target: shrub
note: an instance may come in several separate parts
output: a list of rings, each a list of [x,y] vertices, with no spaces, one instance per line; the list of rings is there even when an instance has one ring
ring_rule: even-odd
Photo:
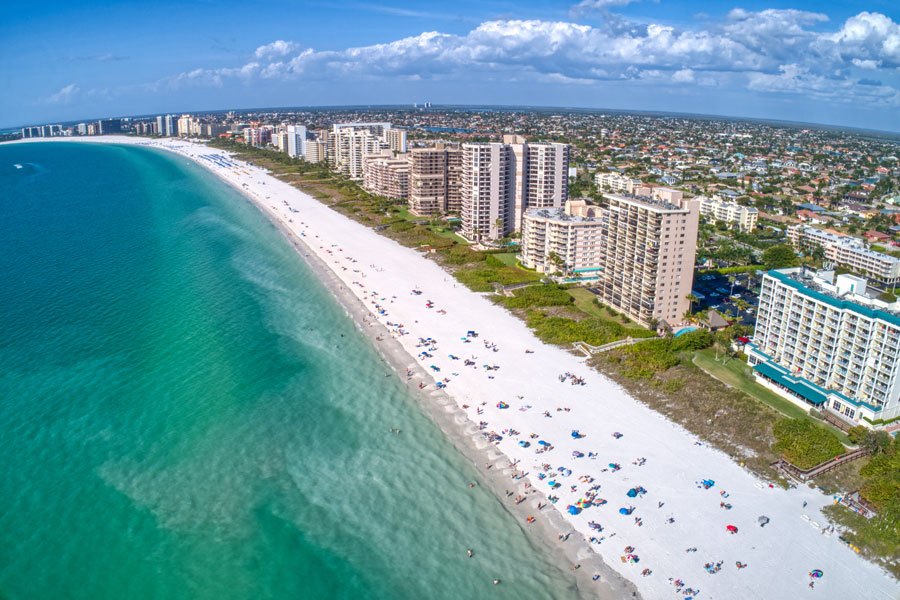
[[[540,339],[548,343],[563,344],[581,341],[591,345],[598,346],[627,337],[636,335],[641,332],[627,330],[619,324],[598,318],[590,318],[579,321],[560,317],[549,317],[543,312],[536,310],[530,310],[527,314],[526,323]]]
[[[710,347],[714,341],[712,334],[706,330],[695,330],[674,338],[673,343],[673,350],[679,351],[682,350],[698,350]]]
[[[776,422],[773,427],[773,433],[777,440],[774,446],[775,450],[780,451],[786,459],[801,469],[808,469],[843,453],[845,449],[835,434],[828,430],[813,423],[806,419],[794,419],[784,418]]]
[[[531,308],[553,306],[566,306],[572,304],[574,300],[570,293],[566,289],[561,286],[555,285],[540,285],[527,287],[515,291],[513,297],[504,297],[501,301],[507,308]]]

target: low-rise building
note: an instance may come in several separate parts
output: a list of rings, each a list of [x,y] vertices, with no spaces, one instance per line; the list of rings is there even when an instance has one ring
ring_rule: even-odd
[[[887,285],[895,285],[900,282],[900,258],[869,249],[863,240],[854,237],[841,235],[803,225],[798,225],[787,228],[787,236],[797,250],[808,253],[818,245],[823,249],[825,261],[835,265],[845,267]]]
[[[595,176],[595,183],[601,191],[606,191],[615,193],[636,194],[642,186],[641,180],[623,176],[615,172],[609,172],[605,173],[597,173]]]
[[[801,407],[829,411],[851,425],[859,424],[872,425],[872,421],[900,416],[900,304],[884,302],[869,296],[865,279],[846,274],[835,277],[833,270],[814,273],[801,268],[770,271],[764,276],[761,288],[754,341],[745,348],[757,380]]]
[[[748,207],[732,202],[728,202],[714,195],[712,198],[700,197],[700,215],[710,220],[723,222],[738,227],[740,231],[747,233],[753,231],[756,227],[758,219],[758,210],[752,207]]]
[[[589,205],[583,200],[568,200],[563,207],[533,208],[526,211],[523,220],[521,248],[521,263],[528,268],[550,273],[560,271],[580,280],[596,279],[602,264],[603,221],[601,208]]]

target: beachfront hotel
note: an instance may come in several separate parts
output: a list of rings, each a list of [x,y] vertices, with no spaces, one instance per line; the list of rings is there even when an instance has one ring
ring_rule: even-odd
[[[760,293],[757,322],[753,342],[745,349],[757,380],[806,410],[814,407],[838,418],[848,426],[863,424],[868,426],[900,416],[900,302],[890,304],[869,296],[865,279],[846,274],[835,276],[833,271],[810,272],[802,267],[770,271],[764,276]]]
[[[895,285],[900,282],[900,258],[869,249],[863,240],[849,236],[845,236],[803,225],[796,225],[787,228],[787,234],[793,245],[799,251],[808,253],[816,246],[821,246],[824,252],[825,261],[847,268],[887,285]]]
[[[556,143],[530,143],[522,136],[506,134],[500,143],[474,143],[462,145],[461,204],[462,235],[469,239],[499,239],[513,232],[520,232],[525,212],[530,208],[546,208],[563,206],[568,198],[569,145]]]
[[[737,226],[741,232],[748,233],[756,229],[758,218],[758,210],[752,207],[748,207],[732,202],[727,202],[716,196],[710,198],[704,197],[700,198],[700,215],[714,222],[721,221],[733,227]]]
[[[623,312],[636,321],[648,326],[654,320],[672,325],[681,323],[690,306],[687,296],[692,288],[699,215],[699,201],[684,199],[682,193],[668,188],[641,189],[649,195],[631,196],[605,194],[606,207],[589,206],[583,201],[568,201],[563,209],[530,209],[525,215],[522,239],[522,264],[542,272],[562,271],[575,280],[594,281],[593,288],[601,302]]]
[[[583,200],[568,200],[563,207],[535,208],[526,211],[523,222],[521,249],[521,261],[524,266],[542,273],[561,270],[571,277],[584,280],[597,278],[601,263],[602,246],[604,222],[602,216],[603,208],[589,205]]]
[[[432,216],[460,210],[460,189],[462,166],[462,150],[457,146],[450,146],[442,144],[437,144],[432,147],[412,149],[408,154],[409,176],[409,209],[412,214],[420,216]]]

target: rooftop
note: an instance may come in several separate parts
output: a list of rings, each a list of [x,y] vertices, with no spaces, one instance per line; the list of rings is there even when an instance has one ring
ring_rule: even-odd
[[[604,194],[605,198],[628,202],[634,204],[643,205],[649,208],[657,210],[678,211],[686,211],[686,210],[672,203],[652,198],[648,196],[638,196],[630,194]]]

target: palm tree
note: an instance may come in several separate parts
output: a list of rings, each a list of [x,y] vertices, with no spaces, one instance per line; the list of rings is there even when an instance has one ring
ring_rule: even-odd
[[[689,301],[689,313],[693,313],[692,306],[693,308],[693,303],[697,302],[698,298],[692,293],[688,294],[685,298]]]

